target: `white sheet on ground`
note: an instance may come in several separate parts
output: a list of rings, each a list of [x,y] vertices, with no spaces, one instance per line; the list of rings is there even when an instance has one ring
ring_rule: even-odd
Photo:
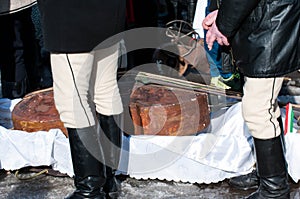
[[[162,179],[195,183],[209,183],[221,181],[228,178],[250,172],[255,162],[252,151],[253,150],[251,137],[241,117],[240,102],[230,108],[222,112],[218,112],[212,116],[210,128],[205,132],[195,136],[137,136],[123,137],[123,147],[120,171],[138,179]],[[12,130],[0,126],[0,169],[13,170],[28,166],[42,166],[47,165],[51,166],[56,170],[73,177],[73,172],[70,152],[68,140],[59,129],[53,129],[47,132],[43,131],[32,133],[22,131]],[[300,171],[299,167],[300,161],[300,133],[290,133],[285,136],[286,140],[288,171],[294,181],[298,182],[300,178]],[[5,104],[7,109],[7,102],[1,104]],[[5,110],[2,106],[0,110]],[[284,119],[284,110],[282,113]]]
[[[197,136],[131,136],[130,141],[129,172],[134,178],[142,178],[176,180],[187,182],[209,183],[216,182],[235,176],[248,173],[252,170],[255,162],[252,152],[251,137],[242,121],[240,111],[240,103],[225,111],[219,112],[211,119],[211,126],[208,131]]]
[[[52,166],[53,169],[72,176],[73,174],[70,152],[69,145],[68,141],[64,134],[58,129],[52,129],[48,132],[44,131],[40,131],[32,133],[22,131],[14,130],[9,130],[4,128],[0,126],[0,168],[8,170],[14,170],[29,166]]]

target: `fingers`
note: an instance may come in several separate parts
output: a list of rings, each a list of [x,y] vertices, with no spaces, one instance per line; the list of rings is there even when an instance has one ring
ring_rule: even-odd
[[[219,45],[224,45],[223,40],[223,38],[219,37],[215,40],[217,41]]]
[[[209,50],[211,50],[214,42],[217,38],[216,35],[211,33],[211,31],[208,31],[206,35],[206,42]]]
[[[223,43],[224,45],[229,46],[230,45],[227,38],[225,37],[224,36]]]
[[[225,37],[221,35],[222,36],[218,36],[217,39],[218,44],[223,45],[229,45],[229,43],[226,37]]]
[[[211,50],[213,45],[214,41],[217,41],[219,45],[227,45],[228,47],[229,43],[228,40],[218,29],[215,23],[213,23],[213,24],[208,30],[206,34],[206,42],[209,50]]]
[[[208,30],[206,34],[206,42],[209,50],[211,50],[214,42],[217,41],[219,45],[229,45],[228,39],[219,31],[215,23],[217,17],[218,11],[217,9],[206,16],[202,23],[203,28],[207,30]]]
[[[229,46],[230,45],[226,37],[222,36],[218,36],[214,37],[216,38],[215,42],[216,40],[219,45],[224,45]]]

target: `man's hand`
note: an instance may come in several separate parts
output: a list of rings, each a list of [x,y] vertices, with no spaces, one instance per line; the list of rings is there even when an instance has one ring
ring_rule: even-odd
[[[212,25],[215,21],[217,17],[218,11],[219,10],[216,10],[212,12],[207,15],[204,19],[202,23],[203,28],[206,30],[208,30]]]
[[[208,46],[208,49],[211,50],[213,45],[214,41],[216,41],[221,45],[229,45],[229,43],[227,39],[218,29],[215,23],[217,17],[218,11],[219,10],[216,10],[207,15],[207,17],[203,20],[202,25],[204,29],[208,30],[206,34],[206,42]]]

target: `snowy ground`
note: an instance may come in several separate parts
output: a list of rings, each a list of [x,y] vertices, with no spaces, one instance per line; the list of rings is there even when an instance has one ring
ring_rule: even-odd
[[[208,199],[236,199],[245,197],[253,191],[242,191],[229,187],[226,181],[215,184],[211,184],[207,185],[203,184],[199,185],[195,184],[172,182],[153,180],[138,180],[130,178],[126,178],[126,176],[122,176],[120,179],[122,182],[122,191],[120,199],[187,199],[197,199],[201,198]],[[13,173],[6,174],[2,172],[0,175],[0,194],[1,198],[10,199],[41,199],[45,198],[50,199],[56,199],[63,198],[74,190],[73,181],[70,177],[55,177],[47,175],[41,175],[38,177],[28,180],[19,180]],[[292,190],[291,195],[291,199],[300,199],[300,183],[296,184],[291,184]],[[22,173],[21,177],[28,177],[29,174]]]

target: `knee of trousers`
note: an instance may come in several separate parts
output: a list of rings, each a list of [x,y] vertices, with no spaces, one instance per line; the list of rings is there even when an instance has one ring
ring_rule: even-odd
[[[242,112],[243,118],[252,136],[256,138],[263,139],[268,139],[273,138],[278,136],[281,132],[277,118],[278,118],[275,113],[271,114],[267,111],[269,110],[265,108],[254,107],[253,103],[252,105],[245,103],[246,104],[242,104]]]
[[[116,84],[112,84],[112,85],[105,88],[106,89],[100,89],[102,90],[101,93],[99,93],[95,94],[94,98],[94,102],[96,106],[96,111],[104,115],[115,115],[119,114],[123,112],[123,105],[120,93],[117,85]]]

